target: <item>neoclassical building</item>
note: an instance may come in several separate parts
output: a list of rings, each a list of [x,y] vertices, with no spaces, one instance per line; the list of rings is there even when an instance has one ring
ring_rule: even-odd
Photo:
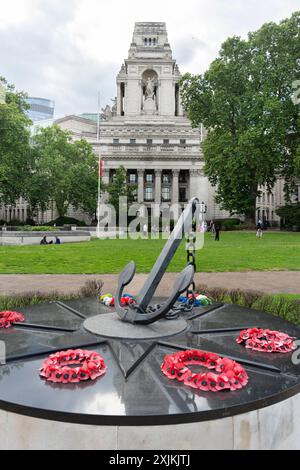
[[[98,133],[95,115],[71,115],[54,121],[63,129],[72,131],[74,139],[85,138],[92,144],[96,154],[101,156],[104,162],[104,172],[103,179],[105,183],[111,181],[115,170],[122,165],[127,169],[128,181],[137,184],[137,201],[148,206],[153,202],[166,204],[177,203],[183,204],[195,196],[206,203],[208,208],[207,219],[225,218],[230,214],[220,210],[214,199],[215,191],[203,173],[204,161],[200,143],[205,137],[205,129],[193,129],[189,120],[185,115],[180,98],[179,83],[181,75],[178,65],[172,55],[165,23],[159,22],[139,22],[135,24],[132,41],[127,58],[122,65],[116,80],[117,94],[112,106],[107,106],[103,109]],[[257,216],[278,223],[279,219],[275,212],[277,207],[284,204],[283,193],[283,181],[279,179],[271,195],[262,187],[263,195],[259,200]],[[0,217],[10,221],[9,210],[17,217],[26,214],[26,201],[21,201],[13,208],[4,208]],[[38,220],[43,222],[55,218],[55,208],[44,214],[39,214]],[[86,215],[71,211],[69,215],[89,221]]]
[[[180,100],[179,83],[181,76],[178,65],[172,55],[165,23],[157,22],[140,22],[135,24],[132,42],[130,46],[128,57],[124,62],[117,77],[117,94],[112,107],[107,106],[103,111],[100,127],[100,139],[97,143],[97,124],[80,116],[68,116],[55,122],[64,129],[72,130],[75,138],[84,137],[91,142],[98,155],[99,151],[104,162],[104,182],[110,181],[116,168],[122,165],[127,169],[129,181],[138,185],[137,200],[147,206],[153,203],[186,203],[191,196],[196,196],[208,206],[208,218],[223,217],[229,216],[226,212],[220,211],[214,200],[214,192],[203,172],[204,162],[200,144],[205,135],[203,128],[193,129],[188,118],[186,117]]]

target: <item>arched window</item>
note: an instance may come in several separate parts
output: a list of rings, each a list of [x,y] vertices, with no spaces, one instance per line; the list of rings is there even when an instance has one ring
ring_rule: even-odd
[[[157,45],[156,44],[156,38],[153,38],[153,46]]]
[[[149,46],[153,45],[152,44],[152,40],[153,39],[149,38]]]
[[[144,45],[147,46],[148,44],[148,40],[146,37],[144,40]]]

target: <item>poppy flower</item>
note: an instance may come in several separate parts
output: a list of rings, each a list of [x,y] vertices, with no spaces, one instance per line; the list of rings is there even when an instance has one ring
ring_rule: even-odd
[[[201,373],[203,374],[198,374],[197,387],[199,389],[202,391],[209,391],[210,389],[210,385],[208,380],[207,379],[207,374],[205,373]]]

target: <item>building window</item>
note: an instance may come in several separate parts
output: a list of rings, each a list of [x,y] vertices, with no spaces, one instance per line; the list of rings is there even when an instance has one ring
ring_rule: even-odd
[[[146,182],[149,183],[153,183],[154,179],[153,178],[153,173],[147,173],[146,176]]]
[[[164,173],[162,177],[162,182],[165,183],[169,184],[170,182],[170,174],[168,173]]]
[[[179,178],[179,182],[182,183],[187,183],[188,179],[188,172],[184,170],[182,171],[180,171]]]
[[[131,140],[130,138],[130,144],[136,144],[136,139],[132,138]]]
[[[119,144],[119,139],[118,138],[114,138],[113,140],[113,144]]]
[[[180,145],[185,145],[186,143],[186,139],[180,139]]]
[[[137,181],[137,174],[135,173],[130,173],[129,176],[129,183],[136,183]]]
[[[163,187],[162,190],[162,200],[165,201],[170,201],[171,197],[170,199],[170,188],[168,187]]]
[[[179,188],[179,201],[181,202],[185,202],[187,201],[187,197],[186,192],[187,194],[186,188]]]
[[[163,144],[165,145],[169,145],[169,139],[163,139]]]
[[[153,143],[153,139],[147,139],[147,145],[152,145]]]
[[[145,192],[145,200],[148,201],[152,201],[153,199],[153,188],[151,187],[146,187]]]

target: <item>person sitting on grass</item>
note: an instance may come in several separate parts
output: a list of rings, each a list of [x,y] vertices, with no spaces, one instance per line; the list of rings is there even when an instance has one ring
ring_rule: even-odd
[[[41,241],[40,240],[40,245],[48,245],[47,239],[45,235]]]
[[[55,244],[56,245],[60,245],[61,243],[61,241],[56,235],[55,239],[56,237]]]

